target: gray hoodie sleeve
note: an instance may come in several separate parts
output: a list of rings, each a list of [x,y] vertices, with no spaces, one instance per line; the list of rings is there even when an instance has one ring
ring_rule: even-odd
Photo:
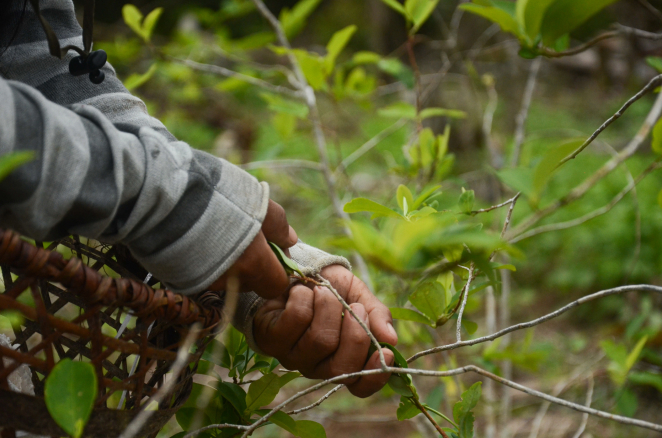
[[[219,277],[243,252],[260,229],[268,201],[268,187],[237,167],[203,152],[194,150],[182,142],[172,142],[152,128],[114,125],[98,110],[90,106],[75,104],[66,108],[51,102],[35,89],[22,83],[0,79],[0,154],[29,150],[35,152],[35,159],[17,170],[0,183],[0,225],[11,228],[39,240],[51,240],[71,234],[80,234],[110,243],[121,242],[127,245],[141,264],[175,291],[189,293],[201,291]]]

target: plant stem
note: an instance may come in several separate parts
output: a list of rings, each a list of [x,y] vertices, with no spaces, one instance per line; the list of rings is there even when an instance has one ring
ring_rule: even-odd
[[[443,430],[439,424],[435,421],[428,411],[420,402],[416,397],[412,397],[408,399],[410,399],[414,404],[426,417],[435,428],[444,438],[448,438],[447,434]]]

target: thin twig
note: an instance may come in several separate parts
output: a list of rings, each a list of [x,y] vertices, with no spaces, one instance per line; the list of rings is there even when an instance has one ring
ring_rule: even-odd
[[[473,216],[482,213],[486,213],[513,203],[519,197],[520,193],[517,194],[517,195],[510,199],[500,204],[496,205],[483,209],[472,211],[467,214],[469,214]]]
[[[169,56],[166,57],[173,61],[187,66],[195,70],[199,71],[237,79],[275,93],[282,94],[299,99],[303,99],[303,94],[299,91],[286,87],[275,85],[261,79],[250,76],[219,66],[201,63],[187,59],[181,59]]]
[[[470,267],[468,279],[463,291],[461,299],[461,303],[458,314],[456,329],[456,334],[457,342],[461,342],[461,335],[462,319],[465,308],[468,298],[470,285],[474,278],[475,274],[475,267],[473,262]]]
[[[647,85],[631,98],[611,117],[600,126],[580,147],[568,156],[561,160],[557,166],[557,168],[569,161],[575,158],[589,145],[609,126],[615,121],[620,118],[631,105],[640,99],[650,91],[659,86],[662,82],[662,75],[658,75],[649,81]]]
[[[414,404],[425,416],[428,420],[442,436],[444,438],[448,438],[448,436],[438,423],[434,419],[430,414],[426,408],[420,402],[416,397],[409,398]]]
[[[521,194],[521,192],[518,192],[512,199],[512,201],[509,208],[500,236],[503,239],[507,231],[509,226],[512,219],[513,212],[517,201]]]
[[[346,385],[340,384],[335,387],[314,403],[305,407],[286,412],[286,414],[291,415],[299,414],[299,413],[307,411],[316,407],[320,405],[332,395],[336,392],[341,389]]]
[[[551,214],[560,208],[582,197],[603,178],[609,174],[623,162],[634,154],[645,140],[660,116],[662,112],[662,92],[658,96],[653,106],[639,130],[635,136],[621,152],[606,163],[597,171],[563,198],[536,212],[526,219],[516,227],[506,234],[505,239],[509,241],[521,234],[533,225],[543,218]]]
[[[639,3],[651,13],[657,17],[661,22],[662,20],[662,13],[656,8],[652,5],[646,0],[638,0]]]
[[[406,124],[407,120],[402,118],[392,125],[380,132],[357,149],[345,158],[342,161],[335,171],[336,174],[343,172],[346,168],[372,149],[385,139],[394,133]]]
[[[576,55],[585,51],[602,41],[608,39],[621,35],[621,32],[617,31],[610,31],[599,35],[592,39],[580,45],[564,51],[557,51],[547,47],[540,47],[538,50],[541,55],[550,58],[558,58]]]
[[[194,431],[190,432],[181,438],[192,438],[206,431],[211,430],[216,430],[229,428],[233,428],[239,430],[248,430],[249,426],[244,425],[230,424],[225,423],[221,424],[214,424],[203,427]]]
[[[592,374],[590,374],[588,380],[588,392],[587,392],[585,405],[588,409],[591,406],[592,402],[594,387],[594,380]],[[579,428],[573,437],[574,438],[580,438],[584,431],[587,425],[589,414],[585,412],[582,417],[582,420]]]
[[[572,302],[555,311],[528,322],[517,324],[503,329],[493,334],[474,339],[436,347],[422,351],[410,357],[406,362],[410,363],[421,357],[440,352],[478,344],[494,340],[512,332],[533,327],[559,316],[580,305],[588,302],[608,296],[635,291],[640,292],[644,291],[662,293],[662,287],[650,285],[629,285],[600,291],[586,296]]]
[[[511,161],[511,166],[515,167],[518,165],[521,147],[524,141],[525,135],[526,121],[528,117],[534,91],[539,70],[543,59],[539,57],[534,60],[531,64],[524,93],[522,99],[520,110],[516,118],[516,125],[513,150]]]
[[[635,188],[637,184],[653,171],[662,167],[662,164],[657,161],[649,166],[644,172],[637,177],[637,179],[632,181],[606,205],[594,211],[575,219],[559,223],[544,225],[530,230],[509,241],[509,243],[515,243],[542,233],[562,230],[574,227],[582,224],[602,215],[608,212],[626,196],[631,191]]]
[[[146,407],[155,402],[159,405],[172,390],[181,372],[185,369],[189,359],[189,351],[194,342],[197,337],[200,328],[199,324],[194,324],[189,330],[188,334],[178,351],[176,359],[171,367],[171,375],[156,393],[143,407]],[[147,410],[143,408],[133,419],[118,438],[132,438],[137,435],[149,419],[157,410]]]

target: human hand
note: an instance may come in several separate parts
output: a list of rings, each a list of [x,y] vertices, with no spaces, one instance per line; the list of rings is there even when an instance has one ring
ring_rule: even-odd
[[[344,374],[380,368],[379,355],[376,351],[368,358],[370,339],[358,322],[347,312],[343,318],[343,307],[332,292],[324,287],[316,286],[312,289],[305,285],[297,284],[284,295],[267,301],[256,313],[253,323],[253,331],[256,343],[264,352],[278,359],[286,368],[299,371],[306,377],[313,379],[327,379]],[[323,269],[321,275],[329,281],[350,306],[354,312],[370,329],[378,341],[396,345],[398,338],[393,327],[390,311],[369,290],[363,282],[342,266],[334,265]],[[385,373],[352,378],[342,381],[356,397],[368,397],[383,387],[391,375]],[[394,361],[393,353],[384,347],[382,351],[387,365],[391,366]]]
[[[229,278],[236,278],[239,282],[239,291],[244,292],[253,291],[265,298],[276,298],[286,292],[290,284],[289,277],[268,243],[269,241],[274,243],[288,253],[287,249],[296,244],[298,237],[293,228],[288,224],[285,211],[280,205],[270,199],[267,212],[261,230],[239,258],[220,278],[209,287],[210,290],[226,290]]]

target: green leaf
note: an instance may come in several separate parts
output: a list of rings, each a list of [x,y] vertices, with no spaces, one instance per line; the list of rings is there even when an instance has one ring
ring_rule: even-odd
[[[524,37],[520,31],[519,25],[515,17],[499,7],[491,6],[485,6],[472,3],[463,3],[459,8],[471,13],[481,16],[499,25],[503,31],[510,33],[520,38]]]
[[[481,388],[482,382],[475,382],[470,388],[463,392],[461,396],[462,400],[456,403],[453,408],[453,416],[456,422],[459,424],[464,416],[470,412],[477,404],[480,398],[481,394]]]
[[[246,410],[247,405],[246,400],[247,395],[245,391],[238,385],[233,383],[227,382],[220,382],[217,386],[217,390],[223,398],[229,402],[236,410],[241,416]]]
[[[660,190],[660,192],[658,193],[657,200],[658,204],[662,209],[662,190]]]
[[[637,343],[633,349],[628,355],[626,359],[625,365],[625,369],[629,372],[634,365],[638,360],[641,353],[648,339],[648,336],[643,336]]]
[[[280,112],[273,115],[271,120],[272,124],[282,140],[289,140],[293,135],[296,129],[297,123],[297,117],[291,114],[290,114]]]
[[[364,64],[376,64],[382,59],[381,55],[374,52],[366,51],[360,51],[353,54],[352,62],[359,65]]]
[[[422,314],[410,309],[402,308],[390,308],[391,314],[394,319],[411,321],[433,326],[433,322],[429,318]]]
[[[279,19],[287,37],[291,38],[300,32],[304,27],[308,18],[317,7],[321,0],[301,0],[290,10],[287,8],[283,8],[280,14]]]
[[[424,314],[432,321],[437,321],[445,312],[446,307],[448,303],[446,303],[446,294],[441,284],[435,281],[431,281],[423,284],[414,291],[409,298],[409,301],[420,311]]]
[[[350,25],[339,31],[334,33],[327,46],[327,54],[324,60],[325,64],[325,70],[327,75],[331,73],[334,69],[336,60],[338,56],[345,47],[357,29],[357,25]]]
[[[627,389],[623,389],[617,401],[616,406],[618,412],[622,415],[628,417],[633,417],[637,410],[638,406],[638,402],[636,394],[631,391]]]
[[[20,152],[14,152],[0,156],[0,182],[9,175],[9,174],[22,165],[33,160],[36,154],[32,151],[22,151]]]
[[[326,438],[326,433],[324,428],[321,424],[314,421],[308,420],[300,420],[296,422],[297,433],[296,436],[300,438]]]
[[[302,277],[305,277],[301,270],[296,262],[288,257],[279,246],[272,242],[269,242],[270,246],[285,269],[290,275],[296,273]]]
[[[654,387],[662,394],[662,376],[658,374],[654,374],[650,372],[633,372],[629,374],[628,379],[630,382],[639,385],[646,385]]]
[[[430,187],[423,191],[416,199],[412,204],[411,207],[412,210],[416,210],[420,208],[426,200],[436,193],[441,187],[439,184],[434,186]]]
[[[260,95],[263,100],[267,103],[269,109],[278,113],[280,113],[292,115],[300,119],[304,119],[308,117],[309,110],[308,106],[301,102],[296,101],[283,98],[277,95],[265,92],[260,93]]]
[[[497,172],[498,178],[506,185],[516,192],[521,192],[528,197],[530,197],[532,192],[533,178],[533,170],[528,168],[521,167],[517,168],[509,169],[504,169]]]
[[[459,433],[459,438],[473,438],[474,434],[474,422],[475,420],[473,412],[469,412],[462,416],[462,417],[459,421],[458,429]]]
[[[462,326],[467,332],[470,335],[474,334],[477,330],[478,326],[475,322],[468,320],[464,317],[462,320]]]
[[[276,411],[273,415],[269,417],[269,421],[290,433],[295,436],[297,436],[297,428],[295,420],[291,418],[291,416],[282,411]],[[268,409],[264,409],[262,410],[258,410],[256,411],[259,415],[264,416],[271,411]]]
[[[155,26],[159,18],[163,12],[163,7],[158,7],[150,12],[145,18],[142,26],[143,36],[146,42],[150,42],[152,34]]]
[[[651,147],[653,152],[657,154],[662,155],[662,118],[656,122],[652,134],[652,142]]]
[[[543,39],[543,43],[548,46],[553,44],[560,37],[571,32],[607,6],[618,0],[557,0],[548,8],[543,20],[541,27],[541,31]]]
[[[402,4],[401,4],[396,0],[381,0],[381,1],[394,10],[399,13],[403,16],[408,19],[408,15],[405,9]]]
[[[647,57],[646,60],[647,64],[654,68],[658,73],[662,73],[662,58],[660,57]]]
[[[133,74],[128,77],[124,82],[124,86],[130,91],[135,89],[141,86],[147,82],[153,75],[157,69],[157,64],[155,63],[150,66],[150,68],[143,74]]]
[[[391,118],[395,118],[416,119],[416,108],[412,105],[406,102],[400,101],[378,110],[378,115],[385,117]]]
[[[545,14],[550,5],[557,0],[518,0],[516,6],[516,17],[519,24],[529,38],[529,42],[531,43],[536,40],[540,32],[540,28]]]
[[[553,148],[544,155],[536,167],[533,174],[533,186],[531,195],[531,199],[534,204],[537,204],[544,189],[556,170],[560,161],[574,151],[585,142],[583,139],[574,139],[566,142],[557,147]]]
[[[386,58],[381,60],[377,63],[377,67],[384,72],[394,77],[404,84],[409,89],[413,89],[415,82],[415,77],[413,71],[407,66],[397,59],[393,58]]]
[[[410,35],[414,35],[427,20],[438,4],[439,0],[405,0],[405,9],[413,24],[409,32]]]
[[[344,206],[344,211],[347,213],[368,212],[372,213],[372,218],[381,217],[392,217],[402,219],[406,219],[402,215],[391,209],[368,199],[364,198],[355,198]]]
[[[279,377],[279,388],[281,388],[293,380],[301,376],[302,375],[298,372],[289,372]]]
[[[320,90],[325,88],[327,75],[325,71],[325,63],[323,58],[316,54],[310,53],[304,50],[295,49],[293,52],[298,61],[306,79],[314,90]]]
[[[273,374],[267,374],[251,384],[248,391],[246,399],[247,409],[252,412],[256,409],[269,404],[275,399],[280,389],[279,375]]]
[[[402,421],[410,419],[421,413],[421,412],[411,400],[407,397],[401,395],[400,402],[396,413],[398,421]]]
[[[122,14],[125,24],[130,28],[138,35],[142,38],[144,38],[143,34],[143,30],[141,24],[143,17],[142,13],[138,9],[137,7],[131,4],[125,4],[122,9]]]
[[[64,359],[55,366],[47,378],[44,389],[44,398],[48,410],[52,417],[61,428],[74,438],[82,437],[84,427],[88,420],[93,409],[97,393],[97,379],[93,365],[88,363]]]
[[[412,389],[410,385],[400,374],[395,373],[391,375],[388,381],[389,387],[396,393],[402,396],[407,397],[411,397],[414,395]]]
[[[475,194],[473,190],[466,190],[462,189],[463,191],[460,196],[458,202],[458,206],[461,212],[465,213],[469,213],[473,211],[474,201],[475,203]]]
[[[398,187],[396,193],[396,198],[399,206],[405,215],[407,214],[404,207],[406,201],[407,211],[413,209],[414,202],[412,193],[407,186],[401,184]]]
[[[447,117],[459,119],[463,119],[467,117],[466,111],[448,109],[432,107],[424,109],[420,112],[420,118],[425,119],[433,117]]]

